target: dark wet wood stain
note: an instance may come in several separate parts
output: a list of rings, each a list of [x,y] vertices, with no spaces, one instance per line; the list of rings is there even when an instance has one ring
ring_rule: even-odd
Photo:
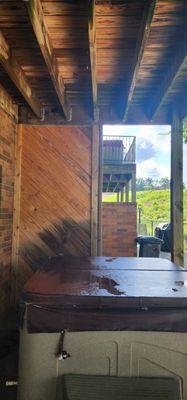
[[[20,239],[18,284],[21,289],[28,278],[50,258],[61,254],[66,255],[90,255],[90,231],[91,191],[91,148],[92,146],[90,134],[91,130],[87,127],[57,127],[53,126],[43,127],[34,126],[32,127],[24,126],[23,131],[22,163],[21,205],[20,224]]]

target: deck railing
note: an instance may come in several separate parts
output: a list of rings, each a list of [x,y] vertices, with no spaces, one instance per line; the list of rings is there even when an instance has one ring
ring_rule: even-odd
[[[134,136],[118,136],[104,135],[103,138],[103,162],[107,164],[118,164],[131,163],[135,163],[136,153],[136,137]]]

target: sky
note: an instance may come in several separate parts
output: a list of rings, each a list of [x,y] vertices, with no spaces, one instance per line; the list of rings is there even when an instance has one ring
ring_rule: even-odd
[[[137,172],[137,177],[157,179],[164,177],[170,177],[170,133],[171,129],[170,126],[155,126],[141,125],[137,126],[129,125],[118,125],[112,126],[104,125],[103,130],[103,135],[115,135],[136,136],[136,150]],[[187,187],[187,145],[184,145],[184,182]]]

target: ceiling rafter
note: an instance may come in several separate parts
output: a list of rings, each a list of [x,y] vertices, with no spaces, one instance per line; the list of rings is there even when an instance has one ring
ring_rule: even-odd
[[[183,68],[187,66],[187,36],[186,34],[183,41],[181,46],[173,58],[169,69],[161,85],[160,84],[158,90],[156,93],[148,109],[147,115],[150,120],[152,120],[156,117],[168,96],[169,95],[182,72]]]
[[[151,27],[152,20],[154,15],[154,11],[156,6],[157,0],[147,0],[145,4],[144,12],[139,32],[136,50],[135,53],[133,65],[131,74],[127,88],[127,93],[123,109],[122,118],[123,122],[125,122],[127,118],[129,109],[132,99],[137,82],[138,78],[138,75],[145,48],[146,46],[150,31]]]
[[[68,102],[67,97],[66,91],[63,79],[61,75],[58,71],[57,63],[53,53],[53,49],[48,31],[48,29],[46,25],[42,7],[41,0],[30,0],[26,2],[26,5],[31,23],[39,46],[41,51],[47,67],[52,81],[60,103],[64,114],[67,120],[70,121],[71,119],[71,108]]]
[[[93,112],[93,115],[94,121],[98,121],[99,117],[98,102],[97,78],[96,63],[96,58],[97,54],[96,47],[96,19],[95,4],[95,0],[90,0],[88,4],[89,10],[88,30],[89,38],[89,45],[90,59],[91,71],[92,91]]]
[[[30,107],[34,114],[40,119],[42,119],[43,113],[42,106],[34,91],[30,85],[24,71],[23,70],[17,61],[11,50],[7,41],[0,31],[0,62],[3,68],[6,72],[10,79],[24,98],[26,102]]]

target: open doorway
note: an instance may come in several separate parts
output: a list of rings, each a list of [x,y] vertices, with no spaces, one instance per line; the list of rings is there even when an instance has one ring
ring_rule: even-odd
[[[159,126],[145,126],[141,125],[133,126],[123,125],[111,126],[105,125],[103,128],[103,189],[102,202],[103,216],[102,220],[103,242],[103,254],[115,256],[135,256],[136,252],[135,237],[138,235],[153,236],[161,234],[162,235],[167,225],[168,229],[165,233],[165,241],[162,256],[170,259],[170,246],[171,246],[169,225],[170,223],[170,168],[171,146],[171,129],[169,125]]]

